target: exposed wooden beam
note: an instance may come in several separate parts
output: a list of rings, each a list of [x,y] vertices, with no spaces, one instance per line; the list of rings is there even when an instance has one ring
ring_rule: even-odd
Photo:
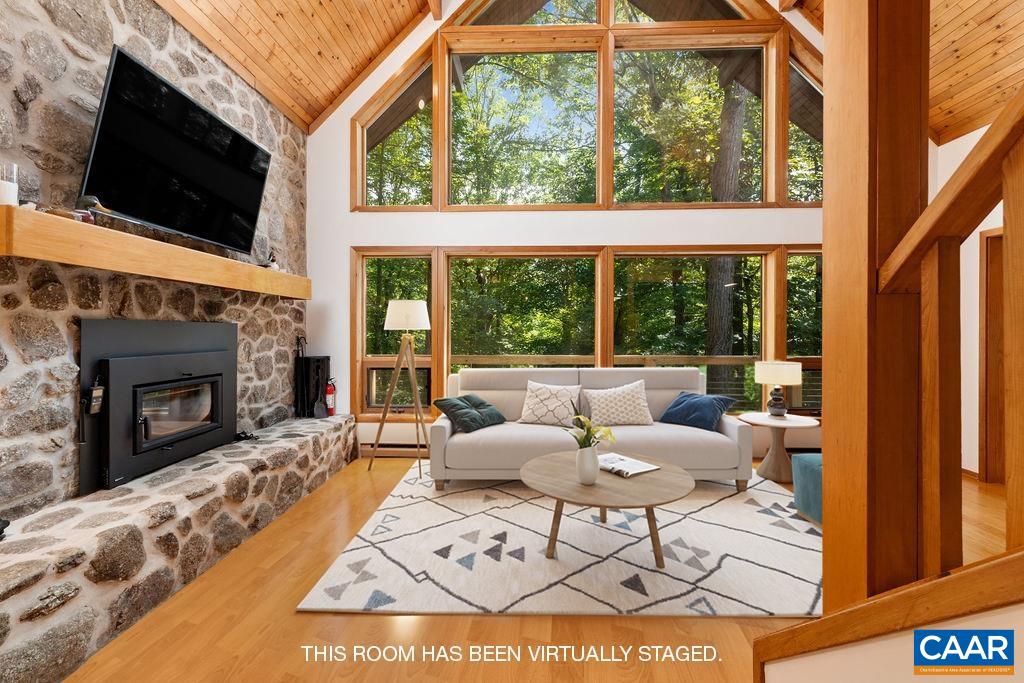
[[[779,5],[779,11],[782,12],[790,11],[799,8],[803,4],[803,0],[780,0]]]
[[[962,565],[961,459],[960,320],[960,240],[945,238],[936,243],[925,256],[921,269],[921,507],[922,537],[921,552],[922,574],[927,577],[936,576]]]
[[[441,0],[427,0],[428,5],[431,15],[434,20],[440,20],[442,17],[442,9]]]
[[[1016,388],[1024,381],[1024,345],[1020,341],[1024,336],[1024,247],[1024,141],[1018,141],[1006,159],[1003,167],[1004,183],[1004,301],[1005,339],[1010,341],[1004,347],[1005,387]],[[1008,549],[1024,547],[1024,404],[1012,389],[1005,394],[1004,415],[1004,448],[1006,460],[1006,488],[1007,510],[1006,536]]]

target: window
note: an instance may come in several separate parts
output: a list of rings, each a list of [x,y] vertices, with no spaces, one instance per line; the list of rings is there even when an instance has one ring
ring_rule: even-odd
[[[820,202],[823,196],[823,96],[816,86],[795,67],[790,64],[789,73],[789,139],[788,162],[788,197],[791,201],[804,202]]]
[[[510,25],[579,24],[596,23],[597,17],[596,0],[511,0],[496,0],[474,18],[470,23],[474,25]]]
[[[715,20],[733,20],[742,18],[727,0],[701,0],[699,2],[685,1],[649,0],[615,0],[615,21],[621,23]]]
[[[450,342],[452,371],[468,366],[506,367],[517,366],[594,366],[595,332],[595,257],[459,257],[449,259]]]
[[[427,256],[368,256],[363,259],[364,286],[363,297],[364,302],[363,345],[360,363],[364,375],[361,379],[363,408],[370,411],[380,410],[383,406],[401,339],[401,331],[384,331],[384,322],[389,301],[393,299],[413,299],[431,302],[431,258]],[[430,369],[431,339],[428,331],[414,331],[418,385],[423,405],[430,406]],[[403,371],[399,377],[393,404],[398,413],[412,406],[412,393],[407,371]]]
[[[452,56],[450,200],[453,205],[591,204],[596,201],[596,130],[597,76],[596,53],[527,53],[523,54],[459,55]]]
[[[821,383],[822,323],[822,254],[790,254],[787,259],[787,356],[803,363],[803,386],[790,390],[790,400],[793,407],[814,411],[821,409],[822,388]]]
[[[429,65],[365,131],[366,167],[366,205],[381,206],[429,205],[432,201],[432,70]]]
[[[614,198],[617,203],[727,202],[757,202],[762,200],[763,145],[762,49],[741,49],[617,51],[615,57]]]
[[[616,256],[614,266],[614,365],[701,365],[708,379],[708,392],[737,398],[736,410],[760,410],[762,389],[753,382],[753,363],[761,357],[761,323],[762,309],[761,256],[716,255],[712,256]]]

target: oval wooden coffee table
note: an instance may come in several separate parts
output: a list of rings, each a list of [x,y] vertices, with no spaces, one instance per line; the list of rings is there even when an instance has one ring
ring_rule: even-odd
[[[606,508],[627,509],[643,508],[646,513],[657,568],[665,567],[655,516],[654,508],[683,498],[695,489],[695,480],[682,468],[648,457],[630,453],[615,452],[658,466],[660,469],[626,478],[600,470],[595,485],[585,486],[578,482],[574,450],[541,456],[528,461],[520,470],[521,480],[533,490],[552,498],[556,501],[546,556],[553,559],[564,505],[569,503],[586,507],[599,507],[601,522],[606,522]]]

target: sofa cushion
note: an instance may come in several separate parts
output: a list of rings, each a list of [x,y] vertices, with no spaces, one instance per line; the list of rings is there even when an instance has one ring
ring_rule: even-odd
[[[681,391],[701,394],[705,393],[705,378],[698,368],[692,367],[624,368],[580,368],[578,382],[585,389],[605,389],[619,386],[640,380],[644,380],[648,406],[652,416],[660,416]],[[584,396],[580,408],[583,414],[589,415],[590,406]],[[536,378],[532,378],[538,381],[546,381]]]
[[[522,411],[522,417],[518,420],[522,423],[573,427],[573,418],[579,413],[577,408],[581,386],[548,385],[528,380],[527,390]]]
[[[622,426],[611,429],[617,441],[608,446],[608,450],[625,454],[644,455],[689,469],[721,469],[737,467],[739,460],[739,447],[723,434],[697,428],[657,422],[648,426]]]
[[[521,418],[528,381],[533,381],[550,385],[580,385],[579,372],[573,368],[519,368],[505,369],[467,368],[452,376],[455,380],[455,387],[449,382],[448,395],[473,393],[496,406],[509,422]]]
[[[566,430],[560,427],[509,422],[470,433],[456,433],[447,441],[445,452],[445,466],[454,469],[517,469],[534,457],[560,451],[577,450],[576,442]]]
[[[607,389],[585,389],[584,393],[590,408],[590,419],[597,425],[604,426],[627,425],[650,425],[653,420],[648,406],[643,379],[629,384]]]
[[[722,416],[736,403],[735,399],[726,396],[697,394],[686,392],[681,392],[660,418],[661,422],[672,424],[695,427],[714,432]]]
[[[505,422],[505,418],[493,405],[473,394],[468,394],[460,397],[442,398],[434,401],[434,405],[444,413],[452,422],[456,432],[472,432],[486,427],[500,424]]]

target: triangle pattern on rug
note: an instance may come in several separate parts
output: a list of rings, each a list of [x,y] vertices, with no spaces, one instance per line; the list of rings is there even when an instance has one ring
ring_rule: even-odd
[[[623,529],[631,532],[631,528],[627,520],[614,525],[615,527]]]
[[[771,523],[771,527],[772,526],[789,530],[793,531],[797,530],[783,519],[779,519]]]
[[[325,593],[334,600],[339,600],[344,592],[351,583],[347,582],[338,585],[330,586],[324,589]]]
[[[769,508],[762,508],[757,511],[761,514],[764,514],[770,516],[779,517],[778,513]]]
[[[706,597],[701,597],[687,605],[687,607],[699,613],[711,616],[715,616],[717,613],[709,602]]]
[[[689,545],[680,537],[675,539],[676,540],[671,541],[671,545],[674,545],[681,548],[688,549]]]
[[[490,537],[493,540],[501,544],[507,543],[507,531],[503,531]]]
[[[641,515],[637,514],[627,511],[623,511],[622,514],[624,515],[628,522],[632,522],[645,517],[647,515]]]
[[[392,596],[375,589],[371,595],[363,609],[366,611],[370,611],[396,602]]]
[[[378,524],[371,533],[371,536],[389,532],[393,530],[392,529],[382,524]]]
[[[352,583],[356,584],[371,580],[378,578],[375,574],[364,570],[354,579]]]
[[[462,566],[471,571],[473,571],[474,566],[475,562],[475,557],[476,553],[471,553],[456,560],[457,563]]]
[[[822,535],[820,531],[813,527],[811,527],[807,529],[805,533],[816,536],[821,537]]]
[[[448,559],[453,545],[450,544],[434,551],[434,555],[435,554],[445,559]]]
[[[352,573],[356,574],[360,573],[363,569],[369,562],[369,558],[352,563],[346,566]]]
[[[521,547],[508,552],[507,555],[508,555],[520,561],[521,562],[525,562],[525,547]]]
[[[684,563],[686,565],[701,572],[705,572],[707,571],[696,555],[694,555]]]
[[[621,585],[646,597],[649,597],[648,593],[639,574],[635,574],[619,583]]]
[[[488,494],[485,493],[483,496],[482,502],[487,503],[497,500],[497,498]]]
[[[382,524],[386,524],[400,520],[400,518],[392,514],[386,514],[381,521]]]
[[[662,546],[662,550],[663,556],[674,561],[678,562],[681,560],[675,552],[671,545],[666,544]]]
[[[695,547],[690,547],[690,549],[694,554],[698,558],[702,559],[710,554],[710,552],[706,550]]]
[[[480,531],[476,530],[462,535],[459,537],[470,543],[476,544],[478,542]]]
[[[502,545],[503,544],[499,543],[484,551],[483,550],[483,554],[489,557],[493,560],[499,562],[501,561],[502,551]]]

